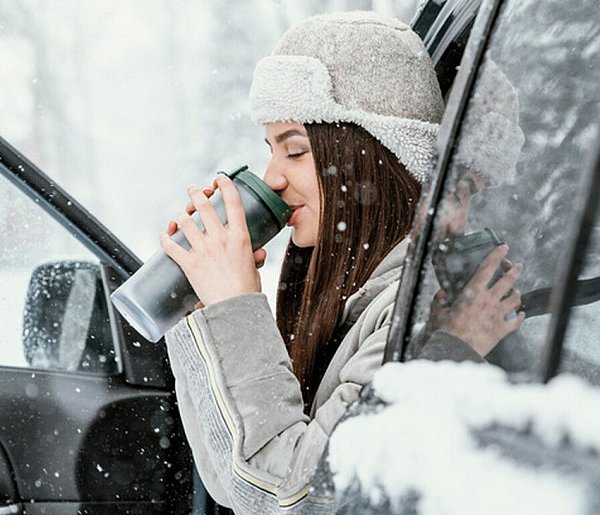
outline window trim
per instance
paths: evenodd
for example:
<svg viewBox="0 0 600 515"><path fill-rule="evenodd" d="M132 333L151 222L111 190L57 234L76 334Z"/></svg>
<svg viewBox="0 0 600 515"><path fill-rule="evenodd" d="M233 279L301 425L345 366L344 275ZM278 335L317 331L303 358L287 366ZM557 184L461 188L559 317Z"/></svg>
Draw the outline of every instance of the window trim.
<svg viewBox="0 0 600 515"><path fill-rule="evenodd" d="M589 157L585 162L586 176L582 182L580 189L581 195L586 201L579 206L579 211L575 216L575 225L578 229L568 243L568 253L559 269L564 270L552 291L550 300L551 316L544 344L541 365L538 375L540 381L546 383L558 374L563 354L564 340L576 297L576 288L572 286L577 282L580 271L584 263L585 252L587 248L598 208L598 191L600 191L600 137L597 137L595 148L589 153Z"/></svg>
<svg viewBox="0 0 600 515"><path fill-rule="evenodd" d="M476 78L503 0L484 0L481 5L462 58L460 68L448 101L440 129L437 146L437 157L433 172L433 177L420 199L410 236L411 240L395 302L392 322L388 336L383 360L384 364L389 361L404 361L406 348L408 343L408 324L412 320L416 302L416 294L420 273L423 265L428 243L431 237L434 219L442 193L451 158Z"/></svg>
<svg viewBox="0 0 600 515"><path fill-rule="evenodd" d="M28 196L72 234L81 243L103 261L111 263L122 278L126 279L136 271L142 264L141 260L103 225L87 210L49 177L39 168L0 136L0 174L5 177Z"/></svg>

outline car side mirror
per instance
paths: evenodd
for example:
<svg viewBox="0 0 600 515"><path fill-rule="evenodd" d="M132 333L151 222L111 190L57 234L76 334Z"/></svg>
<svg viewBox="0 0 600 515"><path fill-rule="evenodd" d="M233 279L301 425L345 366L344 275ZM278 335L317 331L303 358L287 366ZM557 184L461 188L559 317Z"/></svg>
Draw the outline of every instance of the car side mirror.
<svg viewBox="0 0 600 515"><path fill-rule="evenodd" d="M59 261L41 264L33 271L28 288L23 317L23 342L25 358L32 368L111 374L118 372L107 297L101 274L99 264L82 261Z"/></svg>

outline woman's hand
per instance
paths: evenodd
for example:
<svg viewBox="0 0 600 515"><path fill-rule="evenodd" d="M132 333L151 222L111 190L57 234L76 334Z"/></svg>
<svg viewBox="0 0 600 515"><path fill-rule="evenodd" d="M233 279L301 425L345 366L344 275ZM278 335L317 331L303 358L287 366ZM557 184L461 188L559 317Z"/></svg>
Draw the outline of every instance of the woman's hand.
<svg viewBox="0 0 600 515"><path fill-rule="evenodd" d="M237 190L231 180L225 175L219 175L213 184L221 190L228 223L223 225L209 199L213 192L210 188L201 189L196 187L189 187L188 191L191 201L186 208L186 212L179 216L177 223L170 221L167 230L160 235L161 245L165 253L180 266L201 302L205 306L242 294L261 291L260 277L257 269L263 264L267 254L262 248L253 253L242 204ZM188 252L170 238L177 228L181 229L191 246ZM202 232L190 216L194 211L198 212L206 231Z"/></svg>
<svg viewBox="0 0 600 515"><path fill-rule="evenodd" d="M432 307L432 315L435 319L435 323L439 328L464 340L482 357L488 354L502 338L520 327L524 319L524 313L520 312L507 321L507 317L517 311L521 304L520 292L512 288L523 267L519 264L511 266L496 283L488 287L496 270L503 262L509 247L501 244L488 255L452 305L448 307L443 307L445 296L443 290L436 295Z"/></svg>

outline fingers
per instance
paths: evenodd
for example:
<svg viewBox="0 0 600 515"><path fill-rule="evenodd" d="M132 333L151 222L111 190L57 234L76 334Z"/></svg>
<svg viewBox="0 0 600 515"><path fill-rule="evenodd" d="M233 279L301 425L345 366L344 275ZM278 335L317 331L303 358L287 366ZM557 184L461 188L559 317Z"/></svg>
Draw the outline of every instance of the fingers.
<svg viewBox="0 0 600 515"><path fill-rule="evenodd" d="M223 228L223 224L219 218L213 206L202 189L191 185L188 189L188 194L190 197L192 203L198 213L207 233L212 234L216 234Z"/></svg>
<svg viewBox="0 0 600 515"><path fill-rule="evenodd" d="M506 327L507 331L506 335L517 330L523 323L525 319L525 313L522 311L518 313L516 317L506 322Z"/></svg>
<svg viewBox="0 0 600 515"><path fill-rule="evenodd" d="M462 205L465 201L470 199L471 193L471 184L469 178L460 180L456 185L455 192L456 199L458 203L458 205Z"/></svg>
<svg viewBox="0 0 600 515"><path fill-rule="evenodd" d="M467 286L482 285L485 287L489 284L495 272L498 268L502 260L506 255L508 251L508 246L504 244L498 246L492 251L488 255L481 264L467 285Z"/></svg>
<svg viewBox="0 0 600 515"><path fill-rule="evenodd" d="M512 262L509 259L505 258L504 258L501 263L503 271L506 272L507 272L514 266Z"/></svg>
<svg viewBox="0 0 600 515"><path fill-rule="evenodd" d="M176 222L171 220L171 221L168 222L167 227L166 233L170 236L171 236L177 231L178 227L177 223Z"/></svg>
<svg viewBox="0 0 600 515"><path fill-rule="evenodd" d="M501 298L505 296L512 288L516 280L520 274L523 268L520 263L512 267L509 271L504 273L502 277L492 286L490 288L491 293Z"/></svg>
<svg viewBox="0 0 600 515"><path fill-rule="evenodd" d="M196 211L196 207L194 206L193 202L190 201L186 206L185 212L190 215L192 214ZM202 191L208 199L209 198L214 194L214 188L212 187L205 187L201 189L203 190ZM192 188L196 188L194 187L196 186L192 185L187 189Z"/></svg>
<svg viewBox="0 0 600 515"><path fill-rule="evenodd" d="M505 298L500 302L503 307L503 312L507 313L511 311L515 311L519 309L521 305L521 294L519 290L515 289Z"/></svg>
<svg viewBox="0 0 600 515"><path fill-rule="evenodd" d="M177 221L179 226L185 237L191 246L197 246L200 242L203 236L202 231L195 222L190 215L184 213L179 216Z"/></svg>
<svg viewBox="0 0 600 515"><path fill-rule="evenodd" d="M243 207L239 193L232 180L225 174L219 174L216 179L215 179L223 197L228 225L231 229L247 231L246 219Z"/></svg>
<svg viewBox="0 0 600 515"><path fill-rule="evenodd" d="M267 256L266 251L262 248L256 250L253 254L256 268L258 269L264 266L265 261Z"/></svg>
<svg viewBox="0 0 600 515"><path fill-rule="evenodd" d="M166 255L170 257L178 264L179 264L184 260L187 255L187 251L180 246L174 241L172 240L170 236L167 232L162 232L159 237L161 246Z"/></svg>
<svg viewBox="0 0 600 515"><path fill-rule="evenodd" d="M439 289L434 296L432 300L432 304L436 306L440 306L444 307L447 306L448 302L448 297L447 292L443 289Z"/></svg>
<svg viewBox="0 0 600 515"><path fill-rule="evenodd" d="M214 194L214 192L215 188L211 187L204 187L202 190L205 195L209 198Z"/></svg>
<svg viewBox="0 0 600 515"><path fill-rule="evenodd" d="M470 194L473 196L480 192L485 185L485 179L480 172L472 172L466 179L469 183L470 190Z"/></svg>

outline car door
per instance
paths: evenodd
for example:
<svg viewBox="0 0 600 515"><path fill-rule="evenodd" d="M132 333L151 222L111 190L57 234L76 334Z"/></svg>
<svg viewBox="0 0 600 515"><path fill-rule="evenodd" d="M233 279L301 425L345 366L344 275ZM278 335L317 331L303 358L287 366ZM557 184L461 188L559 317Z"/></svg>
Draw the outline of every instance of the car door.
<svg viewBox="0 0 600 515"><path fill-rule="evenodd" d="M0 339L0 513L54 514L189 513L192 496L192 462L179 420L164 345L148 343L124 322L109 303L109 296L141 263L78 203L4 140L0 140L0 310L2 317Z"/></svg>
<svg viewBox="0 0 600 515"><path fill-rule="evenodd" d="M439 141L440 153L432 182L420 209L413 235L415 243L402 280L385 360L410 359L419 355L420 347L425 341L422 330L429 325L433 296L444 282L440 264L445 248L465 234L480 234L486 227L510 247L508 259L523 264L523 271L516 286L521 292L527 317L519 332L502 342L488 358L507 370L537 376L550 325L551 296L560 278L579 222L578 213L584 202L593 155L597 149L600 99L597 86L600 76L598 61L598 13L593 2L587 1L567 8L559 2L515 2L508 0L483 3L449 100ZM464 254L458 268L468 265L468 256Z"/></svg>

